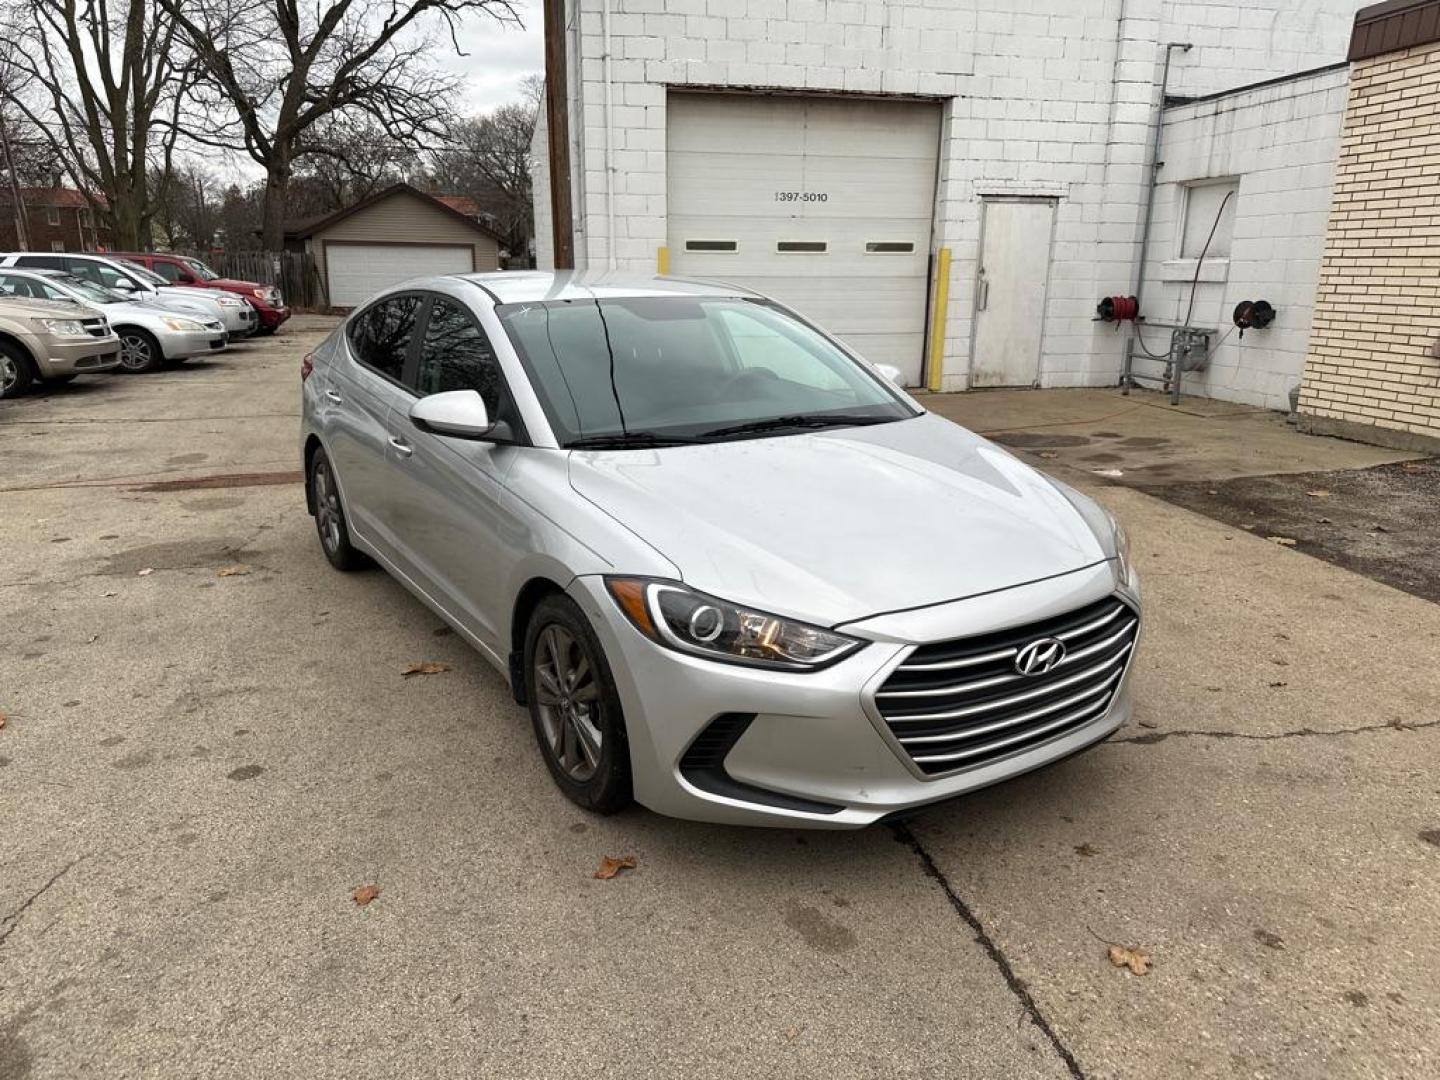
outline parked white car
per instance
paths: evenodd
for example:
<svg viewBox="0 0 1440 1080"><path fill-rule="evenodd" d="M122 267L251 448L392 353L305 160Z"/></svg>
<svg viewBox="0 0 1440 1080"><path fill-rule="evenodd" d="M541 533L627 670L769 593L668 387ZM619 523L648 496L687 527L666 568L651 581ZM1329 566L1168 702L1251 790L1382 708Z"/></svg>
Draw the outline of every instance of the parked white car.
<svg viewBox="0 0 1440 1080"><path fill-rule="evenodd" d="M56 270L0 269L0 294L8 297L74 301L100 309L120 339L120 369L128 373L145 373L167 364L177 364L193 356L222 351L228 341L220 320L205 318L202 314L177 311L112 290Z"/></svg>
<svg viewBox="0 0 1440 1080"><path fill-rule="evenodd" d="M45 252L12 252L0 257L0 268L45 269L57 270L127 295L134 299L150 301L172 310L202 315L205 319L218 319L232 338L251 333L258 324L254 309L241 298L224 296L211 290L172 286L143 268L98 255Z"/></svg>

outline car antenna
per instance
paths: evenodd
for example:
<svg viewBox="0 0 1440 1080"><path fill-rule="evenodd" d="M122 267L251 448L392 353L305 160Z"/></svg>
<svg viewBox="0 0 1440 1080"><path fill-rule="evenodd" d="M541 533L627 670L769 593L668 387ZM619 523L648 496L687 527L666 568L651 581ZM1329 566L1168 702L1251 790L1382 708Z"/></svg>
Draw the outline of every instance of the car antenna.
<svg viewBox="0 0 1440 1080"><path fill-rule="evenodd" d="M628 431L615 379L615 358L606 320L603 309L597 297L595 301L602 326L609 359L609 379L623 435L628 436Z"/></svg>

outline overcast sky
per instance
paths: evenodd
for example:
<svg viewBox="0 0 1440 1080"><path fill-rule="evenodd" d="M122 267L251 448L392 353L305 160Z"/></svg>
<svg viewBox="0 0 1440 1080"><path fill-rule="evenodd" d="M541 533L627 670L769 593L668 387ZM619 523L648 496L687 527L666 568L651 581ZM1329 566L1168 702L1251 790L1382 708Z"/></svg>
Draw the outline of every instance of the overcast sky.
<svg viewBox="0 0 1440 1080"><path fill-rule="evenodd" d="M459 36L459 42L466 56L456 57L446 50L443 67L464 79L465 89L458 104L464 114L485 113L518 97L518 83L525 76L543 71L542 14L540 4L531 0L520 0L515 5L524 23L523 30L512 25L503 26L482 15L471 16Z"/></svg>

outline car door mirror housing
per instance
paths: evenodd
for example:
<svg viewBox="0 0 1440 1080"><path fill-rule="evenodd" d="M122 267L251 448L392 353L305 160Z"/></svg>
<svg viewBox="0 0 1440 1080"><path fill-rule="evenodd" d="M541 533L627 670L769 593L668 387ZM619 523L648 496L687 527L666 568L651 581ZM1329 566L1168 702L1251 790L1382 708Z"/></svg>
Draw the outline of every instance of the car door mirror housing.
<svg viewBox="0 0 1440 1080"><path fill-rule="evenodd" d="M481 395L472 388L437 393L418 399L409 411L409 418L418 429L437 435L471 440L492 441L501 436L497 429L503 427L492 420Z"/></svg>
<svg viewBox="0 0 1440 1080"><path fill-rule="evenodd" d="M889 381L898 386L902 385L903 379L903 374L899 368L892 365L882 364L875 364L875 369Z"/></svg>
<svg viewBox="0 0 1440 1080"><path fill-rule="evenodd" d="M121 292L132 293L137 291L137 286L134 282L127 278L118 278L111 287L115 290Z"/></svg>

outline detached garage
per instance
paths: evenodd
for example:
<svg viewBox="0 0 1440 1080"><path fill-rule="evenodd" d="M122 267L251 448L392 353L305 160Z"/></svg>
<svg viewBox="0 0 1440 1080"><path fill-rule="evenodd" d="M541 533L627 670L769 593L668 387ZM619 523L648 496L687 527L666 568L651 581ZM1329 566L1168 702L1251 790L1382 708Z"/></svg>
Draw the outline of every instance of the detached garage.
<svg viewBox="0 0 1440 1080"><path fill-rule="evenodd" d="M311 253L331 307L357 307L379 290L419 276L499 270L499 244L497 236L479 222L437 198L401 182L337 212L292 227L286 231L287 247Z"/></svg>

